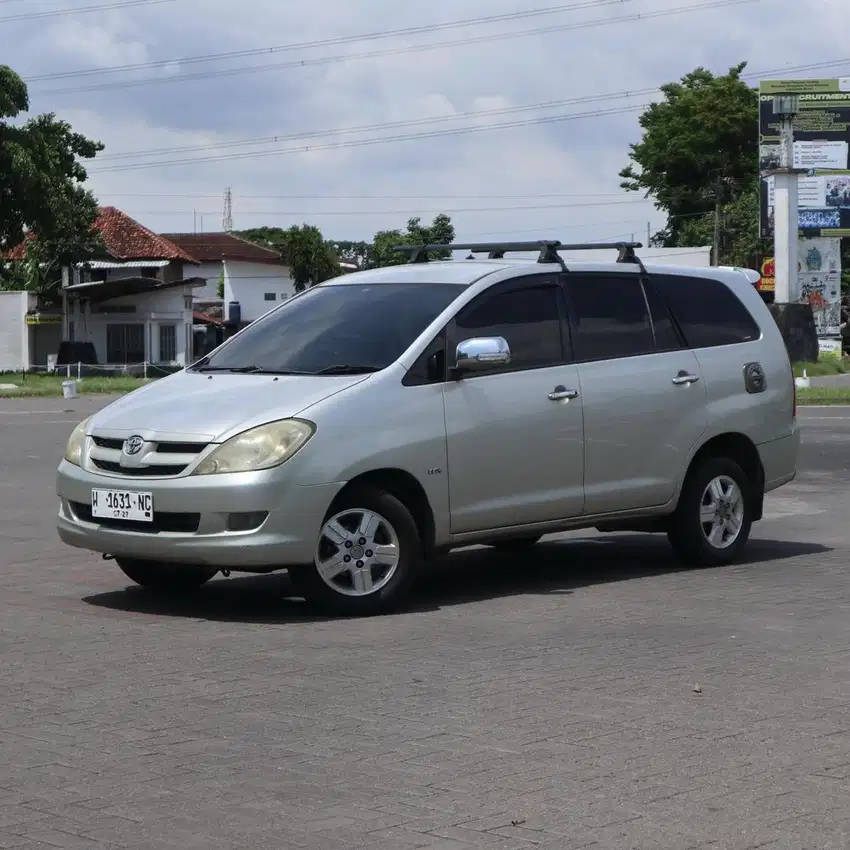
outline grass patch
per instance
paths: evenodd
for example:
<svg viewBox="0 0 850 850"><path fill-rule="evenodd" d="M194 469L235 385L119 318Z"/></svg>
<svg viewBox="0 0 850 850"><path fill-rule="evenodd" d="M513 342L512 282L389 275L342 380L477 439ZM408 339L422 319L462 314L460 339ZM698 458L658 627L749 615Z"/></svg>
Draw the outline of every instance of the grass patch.
<svg viewBox="0 0 850 850"><path fill-rule="evenodd" d="M840 360L836 358L826 357L816 362L799 362L793 364L794 377L802 377L803 370L805 369L808 377L817 377L838 375L850 373L850 361Z"/></svg>
<svg viewBox="0 0 850 850"><path fill-rule="evenodd" d="M850 405L850 386L846 387L819 387L797 388L797 400L799 405Z"/></svg>
<svg viewBox="0 0 850 850"><path fill-rule="evenodd" d="M0 375L0 384L16 385L16 389L12 390L0 389L0 398L37 397L51 397L62 396L62 382L68 379L63 375L42 375L36 374L6 373ZM155 380L131 376L97 377L83 377L78 384L78 394L125 394Z"/></svg>

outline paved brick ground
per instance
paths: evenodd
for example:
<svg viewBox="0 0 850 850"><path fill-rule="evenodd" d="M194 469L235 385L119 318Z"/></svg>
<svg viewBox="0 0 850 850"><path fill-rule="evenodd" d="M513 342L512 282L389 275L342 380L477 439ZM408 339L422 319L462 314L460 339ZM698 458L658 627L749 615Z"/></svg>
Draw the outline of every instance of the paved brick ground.
<svg viewBox="0 0 850 850"><path fill-rule="evenodd" d="M160 604L126 584L112 565L60 546L53 530L52 472L67 433L95 400L0 403L0 848L247 848L494 850L598 848L602 850L686 850L690 848L820 850L850 847L850 623L846 582L850 414L841 410L807 411L802 477L771 500L746 564L719 570L678 571L662 540L629 536L554 541L540 546L532 559L516 560L479 549L456 554L437 568L407 614L362 621L318 620L287 595L286 577L217 579L192 602Z"/></svg>

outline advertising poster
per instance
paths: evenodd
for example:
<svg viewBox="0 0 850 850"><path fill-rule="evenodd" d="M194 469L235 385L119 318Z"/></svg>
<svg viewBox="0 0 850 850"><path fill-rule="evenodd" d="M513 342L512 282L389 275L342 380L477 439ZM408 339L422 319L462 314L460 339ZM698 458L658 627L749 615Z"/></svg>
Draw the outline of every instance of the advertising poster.
<svg viewBox="0 0 850 850"><path fill-rule="evenodd" d="M821 238L800 239L798 245L797 282L797 292L792 294L792 298L802 303L808 303L812 308L818 337L835 337L840 335L841 311L841 238Z"/></svg>
<svg viewBox="0 0 850 850"><path fill-rule="evenodd" d="M795 94L799 97L800 111L794 122L793 166L809 172L799 177L799 227L811 236L850 236L850 78L803 80L761 80L759 92L761 199L760 231L763 238L771 238L773 234L773 180L765 173L779 167L779 123L773 113L773 96L780 94Z"/></svg>

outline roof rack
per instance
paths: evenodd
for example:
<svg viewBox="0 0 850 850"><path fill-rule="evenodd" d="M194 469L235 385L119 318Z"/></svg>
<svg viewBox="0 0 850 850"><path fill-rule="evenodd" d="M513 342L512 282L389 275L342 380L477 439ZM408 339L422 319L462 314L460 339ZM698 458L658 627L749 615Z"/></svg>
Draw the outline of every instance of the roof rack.
<svg viewBox="0 0 850 850"><path fill-rule="evenodd" d="M487 254L489 259L503 259L506 253L539 251L537 263L557 263L567 272L567 267L559 251L618 250L617 262L636 264L645 275L647 270L635 253L635 249L642 248L642 243L632 242L588 243L566 244L556 240L538 240L521 242L463 243L440 244L400 245L392 247L395 252L409 254L408 263L424 263L429 261L428 252L452 250L463 250L471 252L467 259L474 259L475 254Z"/></svg>

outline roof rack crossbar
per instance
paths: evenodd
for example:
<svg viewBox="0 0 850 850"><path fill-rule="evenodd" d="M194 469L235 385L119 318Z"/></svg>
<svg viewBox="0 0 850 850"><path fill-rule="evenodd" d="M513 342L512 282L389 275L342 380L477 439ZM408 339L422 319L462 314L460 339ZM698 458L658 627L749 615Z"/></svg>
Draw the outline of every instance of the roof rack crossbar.
<svg viewBox="0 0 850 850"><path fill-rule="evenodd" d="M645 275L646 269L635 253L635 249L643 247L642 243L634 242L582 243L568 244L555 240L538 240L536 241L476 243L427 244L413 245L409 244L393 246L392 251L409 254L408 263L417 263L428 262L428 252L462 250L469 251L471 257L478 253L486 253L489 259L503 259L506 253L539 252L537 263L557 263L566 271L566 266L559 251L618 250L617 262L637 264Z"/></svg>

